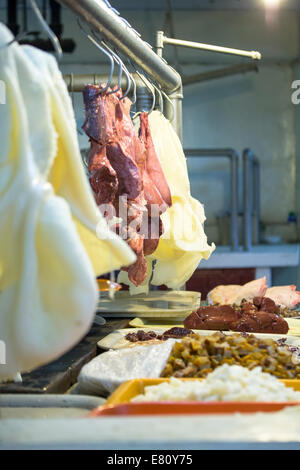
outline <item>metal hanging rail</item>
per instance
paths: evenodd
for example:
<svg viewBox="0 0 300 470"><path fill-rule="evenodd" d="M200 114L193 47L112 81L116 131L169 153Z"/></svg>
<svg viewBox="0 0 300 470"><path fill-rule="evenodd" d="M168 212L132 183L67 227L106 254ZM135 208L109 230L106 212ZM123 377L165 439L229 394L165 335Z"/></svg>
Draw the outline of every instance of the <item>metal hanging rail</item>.
<svg viewBox="0 0 300 470"><path fill-rule="evenodd" d="M89 84L100 85L107 81L107 75L103 74L77 74L69 73L63 75L64 80L68 88L69 92L73 93L74 92L82 92L86 85ZM125 91L127 84L126 77L122 75L121 82L121 88ZM114 87L113 86L117 85L117 77L112 77L110 86Z"/></svg>
<svg viewBox="0 0 300 470"><path fill-rule="evenodd" d="M181 87L181 77L166 61L157 55L150 45L141 39L140 34L133 29L127 21L120 17L118 12L114 9L110 7L108 3L101 0L57 0L58 2L72 10L79 18L85 21L104 39L117 49L120 53L126 56L139 67L167 93L172 93Z"/></svg>
<svg viewBox="0 0 300 470"><path fill-rule="evenodd" d="M162 50L165 44L191 48L226 54L241 56L250 58L254 60L261 60L261 56L260 52L256 51L248 51L237 49L206 44L195 42L171 38L165 36L163 31L157 31L156 44L157 54L162 58Z"/></svg>
<svg viewBox="0 0 300 470"><path fill-rule="evenodd" d="M164 44L170 44L208 50L214 52L219 52L250 57L255 60L260 60L261 56L259 52L253 51L246 51L179 40L165 37L162 31L157 31L156 44L156 53L151 46L142 39L140 34L132 28L128 21L121 17L118 11L111 6L108 0L57 0L58 2L72 10L80 19L88 23L91 28L121 54L125 55L129 59L139 68L145 72L149 78L156 82L161 89L166 95L164 115L169 119L172 115L172 123L181 141L182 139L182 104L181 102L183 97L181 76L163 59L162 54Z"/></svg>

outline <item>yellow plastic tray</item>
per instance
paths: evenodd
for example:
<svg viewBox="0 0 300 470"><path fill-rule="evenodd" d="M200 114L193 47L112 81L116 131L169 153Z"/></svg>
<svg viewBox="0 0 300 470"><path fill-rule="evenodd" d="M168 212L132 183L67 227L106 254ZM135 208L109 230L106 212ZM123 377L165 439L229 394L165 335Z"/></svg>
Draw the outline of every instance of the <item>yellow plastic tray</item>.
<svg viewBox="0 0 300 470"><path fill-rule="evenodd" d="M114 405L128 403L136 396L143 393L146 386L157 385L163 382L167 382L170 380L166 378L146 378L142 379L136 379L125 382L116 389L114 393L110 396L106 402L106 405ZM300 391L300 380L296 379L290 380L279 380L289 387L293 387L295 391ZM196 380L201 381L204 379L194 378L187 378L185 379L179 379L184 381L189 380L195 381Z"/></svg>

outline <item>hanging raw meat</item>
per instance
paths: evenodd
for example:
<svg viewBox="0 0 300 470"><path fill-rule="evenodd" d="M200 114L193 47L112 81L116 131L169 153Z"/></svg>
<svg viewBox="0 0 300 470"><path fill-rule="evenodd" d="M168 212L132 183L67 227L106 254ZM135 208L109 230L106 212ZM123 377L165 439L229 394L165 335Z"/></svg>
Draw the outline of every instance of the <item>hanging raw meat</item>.
<svg viewBox="0 0 300 470"><path fill-rule="evenodd" d="M171 205L171 196L168 184L155 151L150 132L147 113L141 113L141 128L137 136L130 114L131 101L127 98L123 98L120 91L112 93L110 88L104 91L104 86L87 85L83 93L85 109L85 120L83 127L90 139L91 145L89 160L90 183L101 211L109 218L109 206L113 207L116 215L120 221L116 227L117 233L124 238L137 256L136 262L128 268L122 268L127 271L130 281L137 286L145 280L147 273L147 268L145 255L150 255L156 250L160 236L163 232L163 226L159 216Z"/></svg>
<svg viewBox="0 0 300 470"><path fill-rule="evenodd" d="M165 205L164 211L171 206L172 202L170 189L167 182L166 178L164 174L153 143L147 113L141 113L140 118L141 124L139 132L139 136L145 146L146 152L146 169L150 179L154 185L156 191L161 197L161 205Z"/></svg>
<svg viewBox="0 0 300 470"><path fill-rule="evenodd" d="M128 106L127 103L123 104L115 93L111 94L101 93L103 86L91 85L87 85L83 92L86 117L83 127L91 142L91 151L89 157L89 170L91 173L91 177L97 184L93 188L98 200L102 203L113 201L117 194L127 194L132 199L138 196L142 188L139 171L134 159L133 143L132 143L134 128L130 129L124 118L124 112ZM110 195L105 198L106 188L108 181L113 178ZM123 124L123 134L120 129L119 122Z"/></svg>
<svg viewBox="0 0 300 470"><path fill-rule="evenodd" d="M13 379L17 373L30 371L56 359L75 346L90 330L99 297L99 293L95 277L134 261L135 256L126 243L109 230L95 203L83 166L76 131L74 112L65 82L56 62L51 55L33 47L18 44L5 26L0 23L0 82L6 85L6 104L0 105L0 195L0 346L5 345L5 361L0 361L0 381ZM103 234L102 238L96 237L96 229Z"/></svg>

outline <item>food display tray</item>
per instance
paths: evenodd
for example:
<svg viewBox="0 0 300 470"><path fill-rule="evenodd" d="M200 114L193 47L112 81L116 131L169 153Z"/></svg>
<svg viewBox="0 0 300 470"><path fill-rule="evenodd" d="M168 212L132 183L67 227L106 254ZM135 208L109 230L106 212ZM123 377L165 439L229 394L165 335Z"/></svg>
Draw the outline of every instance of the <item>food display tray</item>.
<svg viewBox="0 0 300 470"><path fill-rule="evenodd" d="M233 401L223 402L219 401L213 402L191 402L187 401L177 402L142 402L130 403L131 399L144 392L145 387L149 385L157 385L164 382L168 382L170 379L158 378L156 379L136 379L125 382L110 396L104 405L98 407L89 414L90 418L114 416L161 415L184 415L207 414L253 413L261 412L265 413L279 411L289 406L300 406L300 402L239 402ZM295 388L293 389L300 391L300 380L281 380L286 386ZM189 380L204 380L202 379L179 379L184 381Z"/></svg>
<svg viewBox="0 0 300 470"><path fill-rule="evenodd" d="M199 292L187 291L161 291L157 290L150 291L148 295L132 295L127 291L120 291L115 293L114 300L106 296L102 298L100 297L96 311L105 317L134 318L138 316L146 318L176 318L181 322L192 312L200 307L201 295Z"/></svg>
<svg viewBox="0 0 300 470"><path fill-rule="evenodd" d="M104 405L98 407L89 414L89 417L123 416L144 415L172 415L219 414L242 413L271 412L278 411L291 406L300 406L300 402L222 402L218 401L214 402L191 402L187 401L177 402L131 402L131 399L144 392L145 387L151 385L157 385L164 382L168 382L170 379L162 378L154 379L136 379L125 382L110 396ZM295 391L300 391L300 380L281 380L286 386L293 387ZM187 378L179 380L186 381L200 381L204 379Z"/></svg>
<svg viewBox="0 0 300 470"><path fill-rule="evenodd" d="M241 413L274 412L279 411L287 407L296 406L300 406L300 402L162 402L148 403L131 403L116 405L104 405L92 411L88 416L93 418L100 417L116 416L159 415L184 415L207 414L224 414Z"/></svg>
<svg viewBox="0 0 300 470"><path fill-rule="evenodd" d="M166 378L143 378L141 379L135 379L125 382L118 387L108 398L105 405L116 405L129 404L132 398L133 398L140 394L144 393L145 387L150 386L157 385L163 383L169 382L170 379ZM296 391L300 391L300 380L296 379L289 380L280 380L280 382L284 383L286 386L291 387ZM182 378L181 381L202 381L205 379L197 378ZM200 402L193 402L192 401L193 405ZM181 406L185 403L184 402L180 402ZM286 401L285 404L286 407Z"/></svg>
<svg viewBox="0 0 300 470"><path fill-rule="evenodd" d="M101 339L97 344L100 349L106 350L115 349L115 350L127 347L133 347L138 344L142 344L141 342L135 343L130 342L125 338L128 333L136 333L141 330L146 331L153 331L158 334L161 334L168 329L175 326L183 326L178 323L178 325L152 325L145 328L129 328L119 329L112 332L106 336ZM285 339L287 344L295 346L300 347L300 336L284 335L278 335L263 333L265 334L256 333L252 333L258 338L263 339L270 338L276 341L280 339ZM217 332L216 330L193 330L196 334L203 336L211 335ZM150 342L144 342L144 344L151 344L158 341L156 340L150 340ZM223 334L232 334L236 332L230 331L224 331ZM178 338L179 341L182 338Z"/></svg>

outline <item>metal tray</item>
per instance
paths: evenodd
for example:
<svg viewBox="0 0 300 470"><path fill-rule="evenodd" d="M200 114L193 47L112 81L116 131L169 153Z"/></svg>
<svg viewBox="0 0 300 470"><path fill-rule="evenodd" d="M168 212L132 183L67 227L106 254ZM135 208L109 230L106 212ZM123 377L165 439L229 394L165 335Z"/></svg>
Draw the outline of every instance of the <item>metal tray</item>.
<svg viewBox="0 0 300 470"><path fill-rule="evenodd" d="M36 418L40 419L57 418L72 418L85 417L94 409L104 404L105 402L104 398L85 396L67 395L53 394L49 395L33 394L2 394L0 397L0 419L29 419Z"/></svg>
<svg viewBox="0 0 300 470"><path fill-rule="evenodd" d="M106 297L100 299L96 311L105 317L120 317L133 318L137 317L166 318L176 318L182 320L193 311L200 307L201 295L199 292L187 291L157 291L150 291L148 295L132 295L127 291L122 291L116 292L113 300Z"/></svg>

